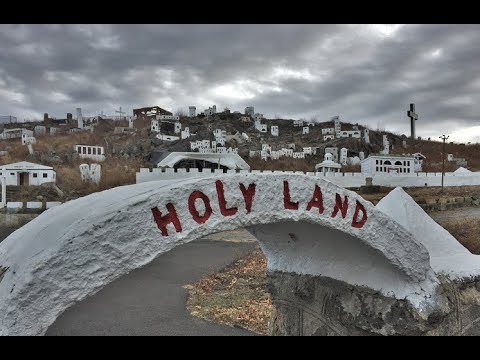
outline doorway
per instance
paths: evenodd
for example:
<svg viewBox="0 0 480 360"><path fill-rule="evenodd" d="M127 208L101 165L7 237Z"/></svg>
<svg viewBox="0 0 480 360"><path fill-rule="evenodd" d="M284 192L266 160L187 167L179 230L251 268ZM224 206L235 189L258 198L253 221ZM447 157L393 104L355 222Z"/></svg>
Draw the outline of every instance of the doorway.
<svg viewBox="0 0 480 360"><path fill-rule="evenodd" d="M25 185L29 185L29 173L27 172L19 172L18 175L18 185L22 186Z"/></svg>

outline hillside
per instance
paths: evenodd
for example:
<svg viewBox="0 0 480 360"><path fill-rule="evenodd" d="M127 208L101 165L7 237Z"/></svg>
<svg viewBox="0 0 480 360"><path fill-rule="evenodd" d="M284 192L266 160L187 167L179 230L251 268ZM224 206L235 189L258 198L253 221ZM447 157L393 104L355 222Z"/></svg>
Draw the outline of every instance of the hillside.
<svg viewBox="0 0 480 360"><path fill-rule="evenodd" d="M189 126L190 132L197 134L187 139L172 142L158 140L150 130L150 119L140 119L135 122L135 133L114 134L114 126L127 126L127 121L101 120L93 132L78 132L73 134L36 136L37 143L33 145L34 154L30 155L19 139L0 140L0 151L7 151L8 155L0 156L0 163L5 164L20 161L28 161L53 166L57 173L57 185L65 194L65 199L73 198L97 191L135 182L135 174L140 167L151 166L146 160L153 150L190 151L190 142L195 140L214 139L212 132L216 129L226 130L228 135L245 132L251 140L233 139L226 143L227 147L238 147L239 153L253 169L313 171L316 164L323 160L324 148L328 146L346 147L349 151L348 156L356 156L362 150L366 156L371 153L378 153L382 148L382 135L387 134L394 154L420 152L428 158L424 163L424 171L441 171L441 153L442 143L438 142L423 140L412 143L407 139L407 149L402 148L404 136L370 129L370 144L366 144L363 139L345 138L322 142L321 129L334 126L331 121L310 126L310 133L303 136L301 127L294 127L292 121L279 119L265 119L261 122L268 124L269 133L261 133L256 130L253 122L243 122L239 119L244 115L219 113L209 117L179 118L183 128ZM102 179L100 185L81 183L78 166L82 163L91 163L92 161L80 159L74 149L75 144L97 145L105 147L106 159L102 164ZM320 147L316 155L308 156L304 159L282 158L278 160L262 161L259 157L249 158L249 150L260 150L263 143L269 144L273 150L279 149L289 143L295 143L297 151L301 151L303 147ZM470 145L447 143L446 152L467 160L469 170L480 171L480 144ZM166 122L161 124L162 133L173 134L173 124ZM270 125L279 125L279 137L270 134ZM446 162L446 171L454 170L459 167L451 162ZM354 167L344 167L342 171L359 171L359 166ZM342 130L350 130L354 124L342 123ZM27 124L30 129L43 123ZM364 129L363 125L358 125L360 130Z"/></svg>

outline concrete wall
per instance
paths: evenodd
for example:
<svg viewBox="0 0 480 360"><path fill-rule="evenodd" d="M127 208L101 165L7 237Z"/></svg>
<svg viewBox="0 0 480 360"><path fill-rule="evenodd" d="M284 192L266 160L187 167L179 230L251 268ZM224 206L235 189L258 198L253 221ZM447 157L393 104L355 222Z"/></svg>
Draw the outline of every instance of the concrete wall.
<svg viewBox="0 0 480 360"><path fill-rule="evenodd" d="M369 176L361 173L321 173L309 172L305 173L301 172L283 171L240 170L239 173L268 173L283 174L292 173L305 174L328 180L337 185L343 187L359 187L365 185L367 177L372 177L373 181L372 185L376 185L392 187L400 186L407 187L441 186L442 173L418 173L401 175L391 174ZM208 168L205 172L198 169L190 169L188 173L186 169L176 169L170 168L164 169L156 168L150 169L146 168L142 168L136 174L136 183L160 180L177 180L200 177L206 177L222 173L222 170L216 169L212 173ZM469 175L455 175L452 173L446 173L444 179L444 186L457 186L480 185L480 172ZM236 170L228 170L226 174L235 174Z"/></svg>

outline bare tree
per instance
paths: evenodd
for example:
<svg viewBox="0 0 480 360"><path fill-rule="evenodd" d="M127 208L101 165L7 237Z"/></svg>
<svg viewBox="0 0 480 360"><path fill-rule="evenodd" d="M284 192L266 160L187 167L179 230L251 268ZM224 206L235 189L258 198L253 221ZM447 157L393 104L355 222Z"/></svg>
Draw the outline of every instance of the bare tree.
<svg viewBox="0 0 480 360"><path fill-rule="evenodd" d="M187 112L183 109L182 108L178 108L175 112L174 115L181 117L185 117L187 116Z"/></svg>

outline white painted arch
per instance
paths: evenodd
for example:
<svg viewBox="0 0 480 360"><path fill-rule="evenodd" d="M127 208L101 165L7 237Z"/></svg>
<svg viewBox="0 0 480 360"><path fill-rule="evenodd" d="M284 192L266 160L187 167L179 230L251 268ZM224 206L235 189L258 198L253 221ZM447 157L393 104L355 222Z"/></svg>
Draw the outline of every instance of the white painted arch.
<svg viewBox="0 0 480 360"><path fill-rule="evenodd" d="M270 271L284 271L313 275L326 275L349 282L349 276L345 277L346 266L355 262L355 251L336 251L334 238L345 238L345 244L357 240L368 253L362 258L361 270L369 267L375 272L375 262L386 264L389 269L382 281L373 284L370 276L356 273L352 283L371 287L392 295L405 297L424 288L435 276L430 268L428 251L403 227L353 192L341 188L326 180L299 174L263 174L249 173L193 179L172 183L159 181L119 187L74 200L46 211L0 243L0 301L0 335L42 335L61 313L75 303L95 293L118 277L147 264L161 254L180 244L220 231L249 227L257 234ZM201 191L210 201L212 214L204 224L195 223L188 206L188 199L194 191ZM152 209L157 208L161 216L167 213L166 203L174 204L182 230L177 232L172 224L167 225L168 236L163 236L154 220ZM218 180L223 186L227 209L238 208L234 215L225 216L220 213ZM352 227L357 202L364 207L368 218L362 227ZM307 205L312 199L316 185L322 193L324 212L320 214L318 206L306 211ZM255 183L255 193L249 213L240 187L242 183L245 189ZM339 211L332 217L337 194L341 200L348 199L345 216ZM290 202L299 204L298 210L285 209L285 181L289 185ZM280 237L296 235L306 238L298 247ZM194 203L200 216L204 216L205 209L197 199ZM319 247L320 234L335 235ZM328 259L315 256L322 253L331 255ZM399 288L405 289L403 294L395 291ZM360 211L356 219L363 218ZM292 227L294 234L287 233Z"/></svg>

